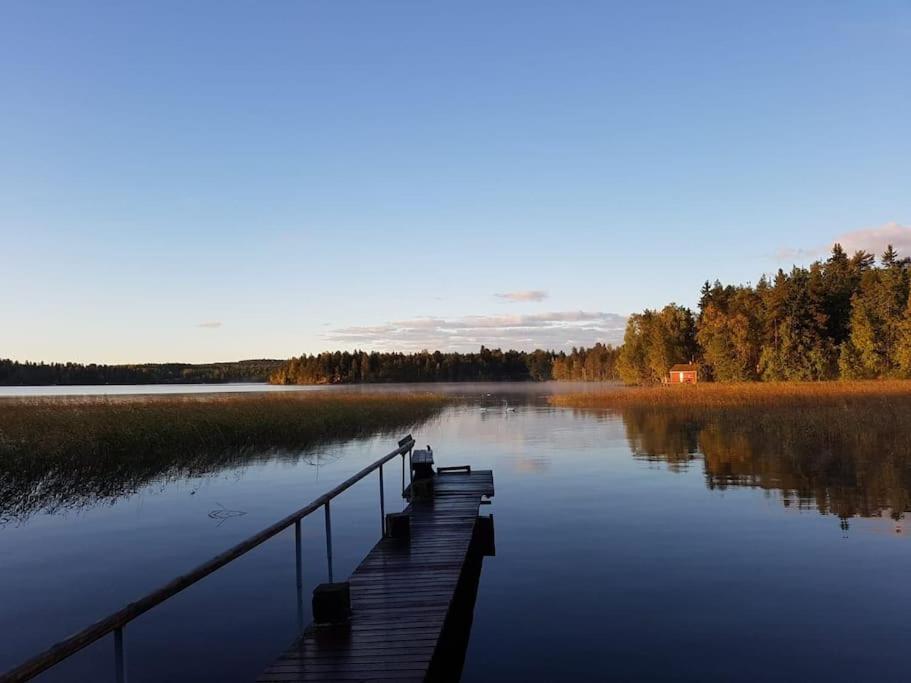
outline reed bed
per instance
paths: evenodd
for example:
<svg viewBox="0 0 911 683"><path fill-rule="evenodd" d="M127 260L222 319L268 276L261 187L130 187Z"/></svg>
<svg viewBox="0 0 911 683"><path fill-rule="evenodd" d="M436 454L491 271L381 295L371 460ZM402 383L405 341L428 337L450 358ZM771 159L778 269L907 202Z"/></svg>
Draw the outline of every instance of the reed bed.
<svg viewBox="0 0 911 683"><path fill-rule="evenodd" d="M54 509L86 505L128 494L151 481L203 474L275 454L293 457L320 444L384 433L396 438L439 412L448 403L444 397L429 394L318 393L208 395L169 397L68 398L10 399L0 401L0 518L21 518L38 509Z"/></svg>
<svg viewBox="0 0 911 683"><path fill-rule="evenodd" d="M880 410L911 409L911 381L892 380L888 381L862 381L755 383L676 385L644 387L617 387L600 392L577 393L553 396L552 403L557 406L594 409L629 408L677 409L695 414L716 414L725 412L760 411L792 411L799 409L835 408L864 412L871 412Z"/></svg>
<svg viewBox="0 0 911 683"><path fill-rule="evenodd" d="M296 394L187 397L148 397L143 400L117 398L20 400L0 403L0 458L18 454L36 457L137 456L144 453L182 454L231 449L297 449L328 439L354 438L382 430L407 427L433 415L443 406L445 400L435 395L343 394Z"/></svg>

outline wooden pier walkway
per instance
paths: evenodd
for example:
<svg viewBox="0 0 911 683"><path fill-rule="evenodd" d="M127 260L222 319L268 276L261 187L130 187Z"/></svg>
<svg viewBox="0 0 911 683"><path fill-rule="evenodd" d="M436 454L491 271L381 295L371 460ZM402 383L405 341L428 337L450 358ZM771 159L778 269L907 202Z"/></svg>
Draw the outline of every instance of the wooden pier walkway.
<svg viewBox="0 0 911 683"><path fill-rule="evenodd" d="M453 647L442 642L458 607L457 591L470 573L482 498L494 496L493 476L491 471L439 472L433 476L433 495L413 502L404 511L410 515L410 539L383 538L371 551L350 577L351 618L347 623L328 626L313 624L257 679L263 683L326 681L421 681L448 677L445 673L439 677L441 653Z"/></svg>

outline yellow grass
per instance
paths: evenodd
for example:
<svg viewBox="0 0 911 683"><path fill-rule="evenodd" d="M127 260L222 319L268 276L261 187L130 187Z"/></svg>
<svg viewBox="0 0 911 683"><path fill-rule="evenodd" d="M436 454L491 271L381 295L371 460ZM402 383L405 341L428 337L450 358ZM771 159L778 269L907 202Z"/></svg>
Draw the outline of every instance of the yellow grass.
<svg viewBox="0 0 911 683"><path fill-rule="evenodd" d="M665 408L682 409L692 413L738 410L790 410L802 408L838 407L870 410L880 406L892 408L899 404L911 406L911 381L891 380L887 381L869 381L754 383L725 384L705 383L700 384L645 387L618 387L603 391L553 396L551 400L557 406L595 409L626 408Z"/></svg>

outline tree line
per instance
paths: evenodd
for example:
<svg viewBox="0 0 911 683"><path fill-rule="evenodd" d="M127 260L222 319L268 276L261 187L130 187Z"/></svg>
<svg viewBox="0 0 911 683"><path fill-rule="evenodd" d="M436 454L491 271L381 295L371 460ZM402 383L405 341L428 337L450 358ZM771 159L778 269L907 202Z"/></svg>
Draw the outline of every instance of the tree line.
<svg viewBox="0 0 911 683"><path fill-rule="evenodd" d="M123 365L19 362L7 359L0 359L0 385L67 385L185 383L259 382L265 382L271 373L285 361L261 359L202 364L175 363Z"/></svg>
<svg viewBox="0 0 911 683"><path fill-rule="evenodd" d="M173 363L125 365L21 362L0 358L0 385L113 385L171 383L269 382L276 384L337 384L446 381L543 381L552 380L601 381L618 379L617 362L620 349L599 343L589 348L573 348L570 353L539 350L530 352L481 348L479 353L435 352L425 351L411 354L355 351L337 351L297 357L286 361L266 359L204 364Z"/></svg>
<svg viewBox="0 0 911 683"><path fill-rule="evenodd" d="M877 264L874 255L860 250L850 256L836 243L827 259L819 259L807 267L794 266L788 273L781 269L772 277L763 276L755 286L704 283L696 312L675 304L629 316L617 363L618 376L629 385L660 382L674 363L696 363L703 379L725 382L748 381L811 381L837 379L911 378L911 301L909 297L911 259L900 257L890 244Z"/></svg>
<svg viewBox="0 0 911 683"><path fill-rule="evenodd" d="M272 373L270 381L277 384L340 384L406 382L525 381L568 380L597 381L618 379L617 366L618 348L596 343L592 348L573 348L571 353L537 350L531 352L482 348L478 353L423 351L416 353L349 351L327 352L293 358Z"/></svg>

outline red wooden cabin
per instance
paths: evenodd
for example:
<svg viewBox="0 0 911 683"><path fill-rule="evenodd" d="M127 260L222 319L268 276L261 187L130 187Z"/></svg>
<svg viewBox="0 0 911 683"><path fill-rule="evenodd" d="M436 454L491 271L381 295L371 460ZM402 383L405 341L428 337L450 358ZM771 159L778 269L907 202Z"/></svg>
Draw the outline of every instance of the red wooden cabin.
<svg viewBox="0 0 911 683"><path fill-rule="evenodd" d="M697 383L698 377L698 367L693 364L675 364L670 369L668 379L668 384L693 384Z"/></svg>

